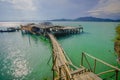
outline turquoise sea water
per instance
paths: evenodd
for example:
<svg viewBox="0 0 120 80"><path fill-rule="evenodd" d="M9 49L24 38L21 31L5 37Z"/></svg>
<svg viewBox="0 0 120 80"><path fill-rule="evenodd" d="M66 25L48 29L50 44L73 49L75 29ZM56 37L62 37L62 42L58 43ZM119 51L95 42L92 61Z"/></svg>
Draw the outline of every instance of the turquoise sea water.
<svg viewBox="0 0 120 80"><path fill-rule="evenodd" d="M48 39L43 38L45 37L33 35L23 34L19 31L20 32L6 33L0 33L0 80L42 80L47 78L50 80L52 80L52 73L51 69L52 65L51 61L48 65L47 63L52 53L50 44ZM53 22L53 24L61 25L78 27L78 25L82 25L84 28L84 33L79 34L70 36L62 37L58 38L58 41L61 45L74 64L78 66L80 65L81 55L82 52L85 52L115 66L119 66L118 65L116 61L116 57L114 51L114 40L113 42L115 35L115 27L120 23L114 22ZM19 26L19 24L25 24L23 23L10 22L4 23L5 22L0 22L0 27L6 27L15 26ZM97 63L97 66L96 73L98 73L105 70L106 70L110 69L104 65ZM102 77L104 78L115 74L113 73L111 73L111 74L103 76ZM89 62L90 60L92 65L93 61L90 59Z"/></svg>

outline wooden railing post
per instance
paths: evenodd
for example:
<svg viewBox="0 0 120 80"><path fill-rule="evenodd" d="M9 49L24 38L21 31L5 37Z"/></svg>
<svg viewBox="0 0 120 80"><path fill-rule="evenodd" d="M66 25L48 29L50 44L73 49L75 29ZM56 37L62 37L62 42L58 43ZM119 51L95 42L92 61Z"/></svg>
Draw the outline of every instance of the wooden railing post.
<svg viewBox="0 0 120 80"><path fill-rule="evenodd" d="M96 60L95 58L94 65L94 72L95 74L96 66Z"/></svg>
<svg viewBox="0 0 120 80"><path fill-rule="evenodd" d="M61 69L61 67L59 67L59 80L62 80Z"/></svg>
<svg viewBox="0 0 120 80"><path fill-rule="evenodd" d="M119 76L118 72L120 71L116 70L115 69L116 75L116 80L118 80L118 74Z"/></svg>
<svg viewBox="0 0 120 80"><path fill-rule="evenodd" d="M81 66L83 66L83 57L84 53L82 52L81 62Z"/></svg>

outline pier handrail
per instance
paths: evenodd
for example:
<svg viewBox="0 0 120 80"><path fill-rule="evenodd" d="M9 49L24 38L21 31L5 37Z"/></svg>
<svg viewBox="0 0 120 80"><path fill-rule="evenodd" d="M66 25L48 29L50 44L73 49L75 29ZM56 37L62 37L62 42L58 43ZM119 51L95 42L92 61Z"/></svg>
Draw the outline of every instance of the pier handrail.
<svg viewBox="0 0 120 80"><path fill-rule="evenodd" d="M82 52L81 65L81 66L85 66L83 64L83 58L85 57L86 60L88 65L89 66L91 71L95 73L96 67L96 63L97 61L107 66L112 68L112 70L108 70L101 72L97 73L98 76L100 76L100 75L112 72L115 72L116 76L115 74L116 78L115 80L118 80L119 75L118 72L120 72L120 68L119 68L108 63L104 61L90 55L84 52ZM86 56L90 57L90 58L94 59L94 69L93 71L90 65L89 61L88 61Z"/></svg>
<svg viewBox="0 0 120 80"><path fill-rule="evenodd" d="M92 56L84 52L81 54L83 54L99 62L105 64L105 65L110 67L116 70L120 71L120 68L114 66L104 61Z"/></svg>

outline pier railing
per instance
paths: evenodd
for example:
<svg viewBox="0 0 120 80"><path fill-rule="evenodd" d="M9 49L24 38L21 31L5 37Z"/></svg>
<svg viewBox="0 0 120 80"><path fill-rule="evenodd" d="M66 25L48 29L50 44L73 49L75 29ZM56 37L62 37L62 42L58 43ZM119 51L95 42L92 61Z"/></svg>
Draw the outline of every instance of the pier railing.
<svg viewBox="0 0 120 80"><path fill-rule="evenodd" d="M97 76L97 75L92 72L88 71L89 70L84 67L79 67L75 66L66 54L62 47L61 46L57 41L55 37L53 36L55 35L49 34L48 35L52 44L52 51L53 51L52 55L52 59L53 65L52 64L53 76L53 80L87 80L85 79L90 80L92 79L97 80L103 80Z"/></svg>
<svg viewBox="0 0 120 80"><path fill-rule="evenodd" d="M84 52L82 54L81 61L81 65L79 66L84 67L82 66L86 67L91 71L95 73L99 76L102 76L104 74L105 76L105 74L114 72L115 73L114 78L115 76L115 80L116 80L120 79L118 78L120 70L120 68L117 67L105 62L105 61L99 59L88 54ZM100 73L100 69L98 73L97 74L96 68L100 67L96 65L98 64L101 64L101 66L107 66L108 67L106 71L104 69L102 72L102 69ZM92 59L92 64L91 62ZM91 57L91 61L90 59ZM108 69L109 67L109 71Z"/></svg>

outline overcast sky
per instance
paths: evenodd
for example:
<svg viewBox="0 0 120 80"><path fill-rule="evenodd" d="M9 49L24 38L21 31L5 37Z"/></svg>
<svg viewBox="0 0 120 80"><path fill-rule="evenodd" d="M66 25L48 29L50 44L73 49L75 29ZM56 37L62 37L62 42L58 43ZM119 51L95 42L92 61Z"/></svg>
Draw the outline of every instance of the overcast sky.
<svg viewBox="0 0 120 80"><path fill-rule="evenodd" d="M63 18L72 19L80 17L89 16L104 18L118 19L119 18L120 20L120 0L0 0L0 20L39 20L56 19Z"/></svg>

